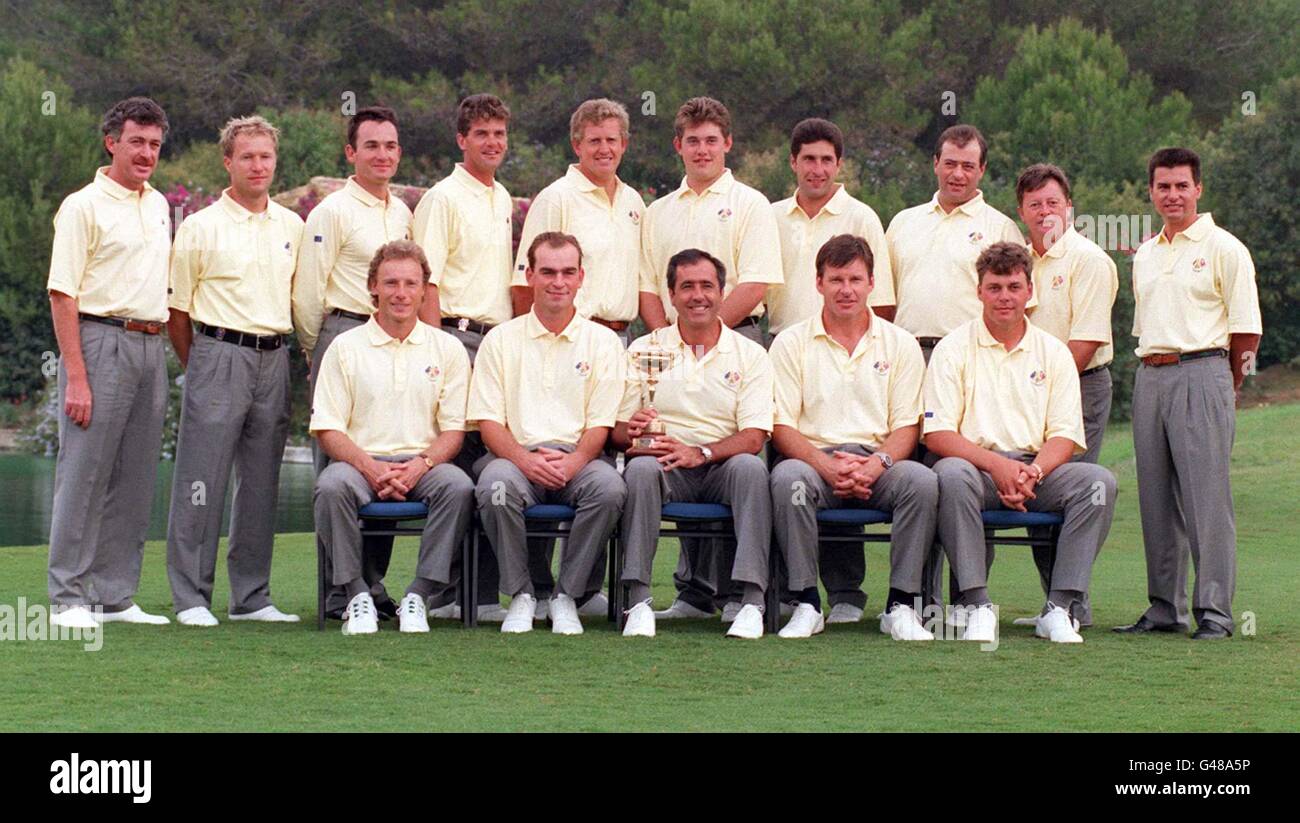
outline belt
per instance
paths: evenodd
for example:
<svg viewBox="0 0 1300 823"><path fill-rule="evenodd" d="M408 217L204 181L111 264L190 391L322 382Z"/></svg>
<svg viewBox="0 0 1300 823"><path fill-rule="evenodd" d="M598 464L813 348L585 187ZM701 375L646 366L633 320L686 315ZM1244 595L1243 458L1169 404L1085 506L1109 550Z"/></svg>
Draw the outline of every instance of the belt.
<svg viewBox="0 0 1300 823"><path fill-rule="evenodd" d="M1141 358L1143 365L1154 367L1159 367L1178 364L1187 361L1211 357L1228 357L1228 351L1220 348L1214 348L1184 353L1173 353L1148 355Z"/></svg>
<svg viewBox="0 0 1300 823"><path fill-rule="evenodd" d="M493 326L476 322L465 318L443 316L441 320L441 326L445 327L454 328L463 332L472 332L480 335L484 335L493 328Z"/></svg>
<svg viewBox="0 0 1300 823"><path fill-rule="evenodd" d="M751 315L740 321L731 328L736 329L748 326L760 326L759 318Z"/></svg>
<svg viewBox="0 0 1300 823"><path fill-rule="evenodd" d="M142 321L126 318L101 316L79 312L80 319L123 328L128 331L133 331L153 335L159 334L163 328L163 323L152 321Z"/></svg>
<svg viewBox="0 0 1300 823"><path fill-rule="evenodd" d="M934 348L942 338L940 337L917 337L916 339L921 347L926 348Z"/></svg>
<svg viewBox="0 0 1300 823"><path fill-rule="evenodd" d="M1080 373L1080 377L1086 376L1109 368L1109 363L1087 369Z"/></svg>
<svg viewBox="0 0 1300 823"><path fill-rule="evenodd" d="M595 317L589 319L616 332L621 332L627 329L630 324L626 321L613 321Z"/></svg>
<svg viewBox="0 0 1300 823"><path fill-rule="evenodd" d="M198 323L198 328L201 333L222 342L230 343L259 350L275 350L284 345L283 335L277 334L260 336L229 329Z"/></svg>
<svg viewBox="0 0 1300 823"><path fill-rule="evenodd" d="M329 314L343 318L355 320L364 323L370 319L370 315L368 315L352 312L337 308L330 310Z"/></svg>

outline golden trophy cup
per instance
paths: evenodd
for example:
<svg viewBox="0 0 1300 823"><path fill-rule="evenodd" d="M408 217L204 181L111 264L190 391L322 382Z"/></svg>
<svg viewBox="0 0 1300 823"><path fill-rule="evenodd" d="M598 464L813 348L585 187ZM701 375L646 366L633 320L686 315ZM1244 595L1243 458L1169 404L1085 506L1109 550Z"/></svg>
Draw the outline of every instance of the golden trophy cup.
<svg viewBox="0 0 1300 823"><path fill-rule="evenodd" d="M655 409L654 401L657 384L663 374L671 369L676 359L676 353L665 349L659 345L657 338L652 338L649 348L631 353L640 376L642 388L642 405L644 409ZM647 424L641 436L634 438L633 447L639 449L652 449L656 438L666 434L666 429L662 421L656 417Z"/></svg>

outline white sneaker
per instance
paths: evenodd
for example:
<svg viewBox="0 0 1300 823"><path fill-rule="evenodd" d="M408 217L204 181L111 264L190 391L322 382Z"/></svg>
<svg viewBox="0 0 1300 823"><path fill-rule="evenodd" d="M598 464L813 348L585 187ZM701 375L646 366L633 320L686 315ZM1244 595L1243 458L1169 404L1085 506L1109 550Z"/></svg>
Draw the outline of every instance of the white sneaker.
<svg viewBox="0 0 1300 823"><path fill-rule="evenodd" d="M269 605L249 613L239 614L232 613L227 616L233 621L245 621L279 623L295 623L300 622L300 616L296 614L289 614L281 612L275 605Z"/></svg>
<svg viewBox="0 0 1300 823"><path fill-rule="evenodd" d="M89 608L85 606L78 605L64 608L52 607L49 620L51 626L79 629L92 629L101 625Z"/></svg>
<svg viewBox="0 0 1300 823"><path fill-rule="evenodd" d="M118 622L157 625L165 625L170 623L170 619L162 615L155 615L144 612L138 605L134 604L126 610L115 612L104 612L98 618L100 623Z"/></svg>
<svg viewBox="0 0 1300 823"><path fill-rule="evenodd" d="M519 593L513 599L502 623L501 632L506 633L524 633L532 630L537 598L527 593Z"/></svg>
<svg viewBox="0 0 1300 823"><path fill-rule="evenodd" d="M733 623L742 608L742 604L737 601L731 601L726 603L722 611L721 620L722 624L728 624Z"/></svg>
<svg viewBox="0 0 1300 823"><path fill-rule="evenodd" d="M758 607L752 604L744 604L739 611L725 636L746 639L757 639L763 637L764 625L764 616Z"/></svg>
<svg viewBox="0 0 1300 823"><path fill-rule="evenodd" d="M219 624L217 619L207 607L198 606L186 609L177 613L177 622L182 625L202 627L213 627Z"/></svg>
<svg viewBox="0 0 1300 823"><path fill-rule="evenodd" d="M545 622L550 615L550 598L538 599L535 606L533 618L535 622Z"/></svg>
<svg viewBox="0 0 1300 823"><path fill-rule="evenodd" d="M912 607L897 602L890 611L880 615L880 633L889 634L894 640L903 641L934 641L934 635L926 629L916 612Z"/></svg>
<svg viewBox="0 0 1300 823"><path fill-rule="evenodd" d="M575 600L566 594L557 594L550 601L550 616L553 634L568 635L579 635L584 632L578 614Z"/></svg>
<svg viewBox="0 0 1300 823"><path fill-rule="evenodd" d="M830 624L836 624L855 623L860 621L864 615L864 610L849 603L840 602L834 605L831 610L826 622Z"/></svg>
<svg viewBox="0 0 1300 823"><path fill-rule="evenodd" d="M607 595L602 591L594 594L588 601L578 608L578 614L581 616L587 616L598 617L607 616L609 603Z"/></svg>
<svg viewBox="0 0 1300 823"><path fill-rule="evenodd" d="M428 633L430 629L427 618L427 607L424 597L414 593L408 593L401 600L398 607L399 631L405 633Z"/></svg>
<svg viewBox="0 0 1300 823"><path fill-rule="evenodd" d="M967 624L968 612L972 610L967 607L955 604L951 604L946 608L945 625L956 628L964 628Z"/></svg>
<svg viewBox="0 0 1300 823"><path fill-rule="evenodd" d="M982 642L986 643L994 642L997 629L997 616L990 605L984 605L966 610L966 627L961 639L967 641Z"/></svg>
<svg viewBox="0 0 1300 823"><path fill-rule="evenodd" d="M1077 625L1064 609L1053 604L1049 601L1047 605L1049 611L1037 619L1035 627L1035 636L1046 638L1055 643L1082 643L1083 639L1077 630Z"/></svg>
<svg viewBox="0 0 1300 823"><path fill-rule="evenodd" d="M648 600L634 605L626 614L625 626L623 632L623 637L654 637L656 633L655 614Z"/></svg>
<svg viewBox="0 0 1300 823"><path fill-rule="evenodd" d="M694 619L709 618L715 616L713 611L707 612L677 598L667 610L654 611L654 616L659 619L675 619L690 618Z"/></svg>
<svg viewBox="0 0 1300 823"><path fill-rule="evenodd" d="M342 631L343 635L356 635L377 633L378 629L377 615L373 599L368 592L362 592L352 598L345 610Z"/></svg>
<svg viewBox="0 0 1300 823"><path fill-rule="evenodd" d="M824 631L825 621L820 610L811 604L807 603L800 603L794 611L790 620L779 632L779 637L786 638L807 638Z"/></svg>

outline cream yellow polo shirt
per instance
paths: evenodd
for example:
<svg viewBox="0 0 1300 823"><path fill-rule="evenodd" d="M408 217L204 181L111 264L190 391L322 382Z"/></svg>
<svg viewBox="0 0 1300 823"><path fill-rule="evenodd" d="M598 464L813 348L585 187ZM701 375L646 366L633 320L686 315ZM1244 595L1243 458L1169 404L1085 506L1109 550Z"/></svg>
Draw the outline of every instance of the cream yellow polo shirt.
<svg viewBox="0 0 1300 823"><path fill-rule="evenodd" d="M919 424L923 414L922 391L925 367L920 348L915 338L880 317L873 316L868 329L851 353L827 333L821 311L810 318L794 325L777 336L769 351L775 372L775 423L797 429L818 449L854 443L876 450L895 429Z"/></svg>
<svg viewBox="0 0 1300 823"><path fill-rule="evenodd" d="M1139 338L1136 352L1139 357L1160 353L1184 353L1213 348L1228 348L1230 334L1263 334L1254 266L1248 250L1238 239L1215 224L1210 213L1204 213L1184 231L1177 233L1171 243L1162 231L1139 247L1133 260L1133 283L1135 298L1133 334Z"/></svg>
<svg viewBox="0 0 1300 823"><path fill-rule="evenodd" d="M54 218L54 239L47 288L77 299L79 312L165 323L168 317L167 299L168 263L171 239L167 200L146 182L141 192L128 190L107 176L108 166L98 169L93 182L65 198Z"/></svg>
<svg viewBox="0 0 1300 823"><path fill-rule="evenodd" d="M363 451L376 456L411 455L425 450L441 432L465 430L465 412L470 373L469 359L462 344L452 336L419 321L405 340L397 340L386 333L373 316L366 323L340 334L325 352L314 395L310 431L314 434L324 430L342 431Z"/></svg>
<svg viewBox="0 0 1300 823"><path fill-rule="evenodd" d="M946 214L943 210L935 193L930 202L900 211L891 222L886 234L889 247L897 301L896 324L917 337L942 337L964 323L982 315L982 306L976 294L978 283L975 261L984 249L996 242L1005 241L1023 245L1025 241L1014 221L986 204L982 192Z"/></svg>
<svg viewBox="0 0 1300 823"><path fill-rule="evenodd" d="M676 322L676 311L670 303L667 281L667 266L671 256L684 249L695 248L708 252L722 261L726 268L725 298L737 283L781 284L783 278L778 230L768 200L760 192L734 179L730 170L726 170L702 195L696 195L684 178L680 187L648 206L643 220L642 251L639 291L656 294L660 297L670 324ZM750 315L757 317L763 314L764 306L761 300Z"/></svg>
<svg viewBox="0 0 1300 823"><path fill-rule="evenodd" d="M640 225L645 211L644 201L636 190L619 181L613 203L603 188L594 183L575 165L570 165L565 175L542 190L529 206L515 262L511 286L526 286L527 252L533 240L542 232L557 231L573 235L579 240L583 254L584 282L576 297L575 306L582 316L631 323L638 315L638 271L641 253Z"/></svg>
<svg viewBox="0 0 1300 823"><path fill-rule="evenodd" d="M464 318L487 325L498 325L512 318L512 308L509 291L512 261L512 221L513 201L504 186L495 179L492 186L485 186L457 163L452 173L425 193L416 208L413 225L413 238L424 249L432 271L431 284L437 287L442 317Z"/></svg>
<svg viewBox="0 0 1300 823"><path fill-rule="evenodd" d="M1111 258L1095 243L1080 234L1072 226L1040 257L1030 244L1028 248L1033 265L1034 290L1037 306L1027 311L1034 324L1063 342L1073 340L1101 343L1084 369L1091 369L1110 363L1113 359L1111 312L1118 290L1117 267Z"/></svg>
<svg viewBox="0 0 1300 823"><path fill-rule="evenodd" d="M677 323L637 339L629 346L627 378L617 419L626 422L645 405L642 400L642 375L635 365L635 353L652 347L652 342L657 339L659 347L676 353L677 357L671 368L660 377L656 388L654 405L668 435L691 447L714 443L748 428L757 428L770 433L773 425L773 372L771 362L762 346L719 323L722 329L717 345L700 356L683 341Z"/></svg>
<svg viewBox="0 0 1300 823"><path fill-rule="evenodd" d="M560 334L549 332L532 311L492 329L480 344L471 385L467 416L470 421L493 421L506 427L523 448L531 449L550 441L576 445L584 432L592 428L614 426L625 377L625 351L616 333L575 313L574 317Z"/></svg>
<svg viewBox="0 0 1300 823"><path fill-rule="evenodd" d="M1028 322L1022 339L1010 352L990 334L981 316L959 327L936 345L927 370L924 389L924 432L926 436L938 431L955 431L978 446L997 451L1019 451L1037 453L1051 437L1066 437L1075 444L1075 455L1086 450L1078 373L1066 344Z"/></svg>
<svg viewBox="0 0 1300 823"><path fill-rule="evenodd" d="M400 198L391 193L386 201L374 197L350 177L343 188L326 196L308 215L303 233L303 241L293 287L293 317L301 346L309 352L313 350L325 315L335 308L369 316L374 310L367 284L369 264L378 248L390 241L409 239L411 211Z"/></svg>
<svg viewBox="0 0 1300 823"><path fill-rule="evenodd" d="M259 335L286 334L292 331L290 296L304 222L296 213L269 200L266 211L253 214L235 201L227 188L218 201L185 219L178 231L172 250L170 308L185 312L201 323Z"/></svg>
<svg viewBox="0 0 1300 823"><path fill-rule="evenodd" d="M816 289L816 257L822 246L834 235L849 234L864 238L873 253L873 289L867 300L870 306L893 306L896 302L888 245L880 218L871 207L849 195L842 185L814 218L809 218L793 196L773 204L773 211L779 229L784 283L769 289L767 295L770 333L776 334L821 312L823 305L822 295Z"/></svg>

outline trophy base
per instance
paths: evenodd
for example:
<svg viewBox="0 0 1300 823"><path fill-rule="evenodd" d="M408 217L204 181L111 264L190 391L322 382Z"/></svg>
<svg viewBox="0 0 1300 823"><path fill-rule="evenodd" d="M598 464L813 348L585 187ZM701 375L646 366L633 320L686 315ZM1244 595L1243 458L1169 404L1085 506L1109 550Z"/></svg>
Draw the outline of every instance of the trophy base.
<svg viewBox="0 0 1300 823"><path fill-rule="evenodd" d="M635 449L646 450L654 448L656 439L663 433L656 434L647 434L633 439L632 444Z"/></svg>

